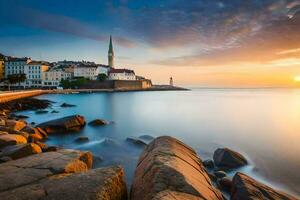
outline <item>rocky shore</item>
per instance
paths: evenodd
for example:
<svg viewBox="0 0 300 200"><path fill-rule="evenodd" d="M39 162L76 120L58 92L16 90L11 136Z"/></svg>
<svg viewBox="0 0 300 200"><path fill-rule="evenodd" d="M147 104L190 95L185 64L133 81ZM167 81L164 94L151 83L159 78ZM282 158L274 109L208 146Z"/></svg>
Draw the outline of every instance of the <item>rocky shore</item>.
<svg viewBox="0 0 300 200"><path fill-rule="evenodd" d="M202 200L221 200L229 198L233 200L255 200L259 199L270 200L280 199L287 200L296 200L296 198L272 188L238 171L231 179L227 174L229 170L236 170L248 164L247 160L242 154L227 148L220 148L215 151L212 159L203 161L192 148L173 137L165 136L156 138L146 135L135 138L127 138L126 142L143 149L137 164L132 186L125 182L125 175L122 166L113 166L102 168L93 168L94 159L91 152L68 149L63 149L43 143L50 134L71 134L87 125L84 116L76 115L69 116L35 125L29 124L25 121L27 116L18 115L15 111L26 110L42 110L51 105L51 101L34 99L22 99L0 104L0 199L8 200L55 199L124 200L128 199L135 200L169 200L173 199ZM97 119L89 123L92 126L104 126L110 123L104 120ZM78 138L78 142L88 141L88 138Z"/></svg>

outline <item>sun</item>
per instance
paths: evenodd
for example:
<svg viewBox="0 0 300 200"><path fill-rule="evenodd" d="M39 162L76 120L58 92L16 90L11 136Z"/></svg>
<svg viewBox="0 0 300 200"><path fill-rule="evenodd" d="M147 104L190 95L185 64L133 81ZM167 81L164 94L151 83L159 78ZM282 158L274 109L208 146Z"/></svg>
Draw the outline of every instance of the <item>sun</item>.
<svg viewBox="0 0 300 200"><path fill-rule="evenodd" d="M295 76L294 79L295 82L300 82L300 76Z"/></svg>

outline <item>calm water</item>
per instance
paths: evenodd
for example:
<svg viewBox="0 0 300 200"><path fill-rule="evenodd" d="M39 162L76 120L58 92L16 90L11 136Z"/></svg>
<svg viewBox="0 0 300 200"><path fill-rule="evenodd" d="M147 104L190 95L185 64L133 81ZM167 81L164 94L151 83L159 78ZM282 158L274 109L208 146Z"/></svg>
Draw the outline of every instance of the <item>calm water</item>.
<svg viewBox="0 0 300 200"><path fill-rule="evenodd" d="M142 149L131 146L124 142L127 137L148 134L153 136L168 135L175 136L196 149L202 159L211 158L214 150L219 147L229 147L242 153L250 160L251 164L239 170L273 186L294 194L300 197L300 90L285 90L275 89L271 90L254 89L250 90L226 89L198 89L190 91L150 92L106 93L44 95L37 98L48 99L56 102L50 110L56 109L61 113L37 115L32 111L22 112L30 116L29 120L38 123L64 116L75 114L80 114L86 117L87 121L100 118L112 121L115 123L102 127L94 128L87 125L80 133L63 136L51 136L47 143L65 147L92 151L95 156L103 157L103 162L96 162L97 167L115 164L124 165L127 181L131 181L136 163ZM82 145L74 143L74 139L82 135L90 137L90 142ZM60 108L59 105L64 102L77 105L77 107L67 108Z"/></svg>

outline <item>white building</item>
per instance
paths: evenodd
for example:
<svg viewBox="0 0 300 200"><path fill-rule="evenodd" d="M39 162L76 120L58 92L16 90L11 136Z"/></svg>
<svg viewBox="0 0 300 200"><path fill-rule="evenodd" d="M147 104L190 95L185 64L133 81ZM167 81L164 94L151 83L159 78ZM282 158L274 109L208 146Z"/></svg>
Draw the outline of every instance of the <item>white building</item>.
<svg viewBox="0 0 300 200"><path fill-rule="evenodd" d="M136 80L135 72L133 70L125 69L111 69L109 72L109 74L108 79L111 80Z"/></svg>
<svg viewBox="0 0 300 200"><path fill-rule="evenodd" d="M5 76L7 79L8 75L17 74L25 74L26 76L26 81L22 83L20 83L21 86L28 87L41 87L42 85L42 74L49 69L49 64L44 62L33 61L29 58L20 58L8 57L5 61Z"/></svg>
<svg viewBox="0 0 300 200"><path fill-rule="evenodd" d="M83 77L92 80L96 80L99 74L103 74L101 73L108 75L109 67L104 65L80 65L74 68L74 77Z"/></svg>
<svg viewBox="0 0 300 200"><path fill-rule="evenodd" d="M43 86L46 87L55 87L59 86L61 81L63 80L67 80L72 78L72 73L64 71L65 70L59 69L52 69L54 70L50 70L43 73Z"/></svg>

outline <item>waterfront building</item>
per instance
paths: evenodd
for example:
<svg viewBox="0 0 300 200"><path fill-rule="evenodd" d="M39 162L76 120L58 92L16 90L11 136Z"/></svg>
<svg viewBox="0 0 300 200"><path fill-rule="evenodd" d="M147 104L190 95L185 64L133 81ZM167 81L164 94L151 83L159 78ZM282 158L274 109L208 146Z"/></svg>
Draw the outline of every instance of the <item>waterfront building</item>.
<svg viewBox="0 0 300 200"><path fill-rule="evenodd" d="M57 87L59 86L61 81L63 80L67 80L72 79L72 73L70 72L68 72L62 69L51 69L43 73L43 87Z"/></svg>
<svg viewBox="0 0 300 200"><path fill-rule="evenodd" d="M10 57L6 57L5 60L5 78L9 77L8 76L8 75L17 74L24 74L25 72L25 66L32 61L31 58L26 57L22 58Z"/></svg>
<svg viewBox="0 0 300 200"><path fill-rule="evenodd" d="M108 53L108 66L111 68L115 67L114 66L114 54L112 41L112 37L110 36L109 48Z"/></svg>
<svg viewBox="0 0 300 200"><path fill-rule="evenodd" d="M5 74L4 59L0 58L0 81L2 81L4 79L5 75Z"/></svg>
<svg viewBox="0 0 300 200"><path fill-rule="evenodd" d="M135 72L133 70L125 69L111 69L109 72L108 79L111 80L136 80Z"/></svg>
<svg viewBox="0 0 300 200"><path fill-rule="evenodd" d="M81 65L74 67L74 77L77 78L82 77L86 78L90 80L96 80L99 74L104 74L108 75L109 69L110 69L109 66L103 65L85 65L81 64Z"/></svg>

